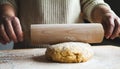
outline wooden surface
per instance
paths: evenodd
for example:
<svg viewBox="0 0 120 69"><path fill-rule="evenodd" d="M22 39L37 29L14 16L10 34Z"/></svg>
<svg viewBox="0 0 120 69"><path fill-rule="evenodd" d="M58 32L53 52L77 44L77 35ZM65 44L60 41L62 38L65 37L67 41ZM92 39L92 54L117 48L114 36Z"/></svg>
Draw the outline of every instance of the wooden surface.
<svg viewBox="0 0 120 69"><path fill-rule="evenodd" d="M92 24L35 24L31 25L31 41L32 45L46 44L50 44L59 43L65 42L68 41L66 42L76 41L91 43L100 43L103 39L104 35L104 31L102 26L101 24L93 23L95 24L90 23Z"/></svg>
<svg viewBox="0 0 120 69"><path fill-rule="evenodd" d="M33 49L26 49L16 50L12 50L0 51L0 69L120 69L120 47L119 47L108 45L104 46L93 46L92 48L95 53L93 58L87 62L81 63L61 63L51 62L45 59L45 58L44 54L46 49L45 48L39 49L41 48Z"/></svg>

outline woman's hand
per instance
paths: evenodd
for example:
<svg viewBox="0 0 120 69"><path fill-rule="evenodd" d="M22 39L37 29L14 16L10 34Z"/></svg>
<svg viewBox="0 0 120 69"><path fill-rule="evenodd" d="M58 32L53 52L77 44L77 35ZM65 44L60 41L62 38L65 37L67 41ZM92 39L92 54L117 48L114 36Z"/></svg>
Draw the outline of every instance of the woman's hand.
<svg viewBox="0 0 120 69"><path fill-rule="evenodd" d="M8 5L4 5L0 6L0 43L5 44L11 42L9 41L14 41L16 43L23 40L23 34L20 23L19 19L15 16L15 13L12 7Z"/></svg>
<svg viewBox="0 0 120 69"><path fill-rule="evenodd" d="M107 39L111 38L109 39L113 39L119 36L120 36L120 18L113 12L107 12L109 13L105 13L102 17L102 18L101 22L104 28L105 32L105 36Z"/></svg>
<svg viewBox="0 0 120 69"><path fill-rule="evenodd" d="M105 37L108 39L113 39L119 36L120 36L120 19L111 9L104 5L98 5L98 6L94 8L91 15L92 19L93 22L97 22L102 24L104 28L105 33Z"/></svg>

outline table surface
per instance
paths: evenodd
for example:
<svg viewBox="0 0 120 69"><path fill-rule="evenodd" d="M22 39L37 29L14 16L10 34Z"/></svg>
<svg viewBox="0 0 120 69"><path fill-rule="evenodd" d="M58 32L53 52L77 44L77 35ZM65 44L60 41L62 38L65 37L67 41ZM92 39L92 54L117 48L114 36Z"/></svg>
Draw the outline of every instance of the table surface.
<svg viewBox="0 0 120 69"><path fill-rule="evenodd" d="M92 46L93 52L94 50L94 55L92 59L86 62L82 63L63 63L51 62L45 59L45 56L44 56L46 48L45 50L45 48L41 48L27 49L12 50L8 50L0 51L0 69L120 69L120 47L110 45L106 45L104 46Z"/></svg>

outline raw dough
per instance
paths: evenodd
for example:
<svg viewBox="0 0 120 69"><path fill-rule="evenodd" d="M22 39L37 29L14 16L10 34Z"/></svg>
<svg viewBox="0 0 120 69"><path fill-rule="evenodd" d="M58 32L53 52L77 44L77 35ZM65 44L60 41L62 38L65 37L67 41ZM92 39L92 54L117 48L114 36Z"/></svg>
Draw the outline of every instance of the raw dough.
<svg viewBox="0 0 120 69"><path fill-rule="evenodd" d="M66 43L62 43L50 46L51 47L48 47L45 54L47 59L48 59L59 62L71 63L84 62L88 61L93 55L93 50L91 49L91 45L87 43L77 42L64 42Z"/></svg>

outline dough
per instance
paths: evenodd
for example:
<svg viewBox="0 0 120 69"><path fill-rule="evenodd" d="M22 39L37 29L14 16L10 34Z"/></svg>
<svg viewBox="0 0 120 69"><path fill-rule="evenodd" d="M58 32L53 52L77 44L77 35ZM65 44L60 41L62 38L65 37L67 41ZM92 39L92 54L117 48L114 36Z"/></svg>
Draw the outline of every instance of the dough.
<svg viewBox="0 0 120 69"><path fill-rule="evenodd" d="M52 60L58 62L73 63L81 62L85 62L89 60L93 55L93 50L91 49L91 45L87 43L77 42L66 42L64 43L56 44L49 47L47 49L45 54L47 59Z"/></svg>

